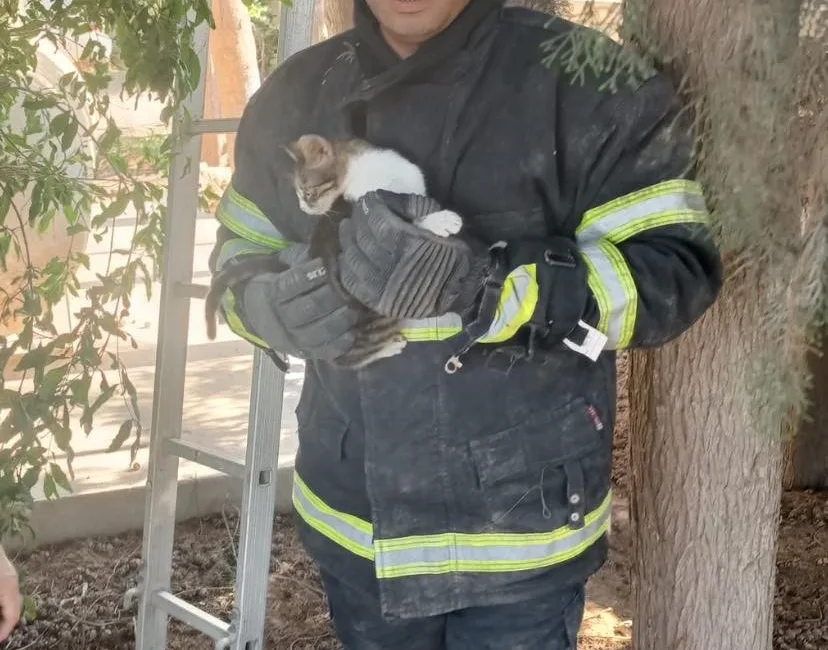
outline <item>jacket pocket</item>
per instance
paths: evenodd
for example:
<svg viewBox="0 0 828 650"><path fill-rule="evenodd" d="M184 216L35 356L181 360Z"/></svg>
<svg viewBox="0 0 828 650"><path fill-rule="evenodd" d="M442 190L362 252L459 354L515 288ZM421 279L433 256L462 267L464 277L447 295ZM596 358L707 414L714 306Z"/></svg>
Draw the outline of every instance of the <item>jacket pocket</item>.
<svg viewBox="0 0 828 650"><path fill-rule="evenodd" d="M561 408L535 413L519 424L489 436L473 440L469 444L478 487L487 511L486 516L497 528L525 530L546 529L550 526L568 525L573 528L582 527L588 508L595 508L605 494L609 479L609 463L603 460L611 456L611 438L595 409L582 398L577 398Z"/></svg>

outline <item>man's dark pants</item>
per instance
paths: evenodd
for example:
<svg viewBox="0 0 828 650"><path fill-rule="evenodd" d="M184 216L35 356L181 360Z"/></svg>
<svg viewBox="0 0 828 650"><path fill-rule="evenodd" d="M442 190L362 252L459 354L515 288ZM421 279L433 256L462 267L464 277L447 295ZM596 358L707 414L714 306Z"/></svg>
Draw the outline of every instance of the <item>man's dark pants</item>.
<svg viewBox="0 0 828 650"><path fill-rule="evenodd" d="M345 650L576 650L578 632L583 616L585 600L585 584L580 584L553 591L543 597L513 604L466 609L439 616L422 619L388 621L381 616L379 601L373 596L347 585L328 573L322 572L322 578L336 632Z"/></svg>

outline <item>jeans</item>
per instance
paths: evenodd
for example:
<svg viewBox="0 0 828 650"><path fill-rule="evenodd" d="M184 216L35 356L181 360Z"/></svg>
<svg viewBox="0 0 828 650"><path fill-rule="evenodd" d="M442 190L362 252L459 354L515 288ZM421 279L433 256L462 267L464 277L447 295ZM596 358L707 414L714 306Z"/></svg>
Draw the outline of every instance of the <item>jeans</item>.
<svg viewBox="0 0 828 650"><path fill-rule="evenodd" d="M511 604L467 609L429 618L388 621L381 616L379 601L371 595L348 586L333 576L323 572L322 578L336 632L345 650L576 650L578 631L583 617L585 601L585 584L570 586L552 592L543 598Z"/></svg>

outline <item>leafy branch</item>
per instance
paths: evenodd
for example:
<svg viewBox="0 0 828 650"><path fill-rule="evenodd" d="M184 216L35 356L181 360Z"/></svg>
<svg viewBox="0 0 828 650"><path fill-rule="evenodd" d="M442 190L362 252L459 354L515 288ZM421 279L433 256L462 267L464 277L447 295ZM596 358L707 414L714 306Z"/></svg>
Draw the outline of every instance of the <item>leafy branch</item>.
<svg viewBox="0 0 828 650"><path fill-rule="evenodd" d="M138 347L124 327L135 288L142 284L148 300L161 268L165 214L164 176L175 144L168 135L152 157L144 156L139 174L123 153L122 133L110 115L109 98L113 65L126 68L122 92L131 96L149 95L165 103L161 119L168 124L201 77L198 56L192 44L196 27L212 20L208 0L75 0L71 3L25 2L19 12L17 0L0 0L0 14L17 17L0 27L0 269L6 274L0 292L0 324L16 332L0 335L0 531L0 536L31 533L28 523L34 489L41 480L45 496L51 499L72 488L73 430L78 426L89 435L101 408L113 398L123 399L128 414L108 448L114 452L131 440L131 456L134 461L144 429L136 389L121 358L121 342ZM91 262L78 244L90 239L110 244L106 266L81 297L83 275L90 276ZM54 85L43 84L39 77L45 57L56 54L74 64ZM44 259L39 239L62 228L72 240L65 254ZM114 239L115 221L127 213L135 217L129 244L119 250ZM80 307L61 322L59 307L71 299ZM111 51L103 34L114 36L118 51Z"/></svg>

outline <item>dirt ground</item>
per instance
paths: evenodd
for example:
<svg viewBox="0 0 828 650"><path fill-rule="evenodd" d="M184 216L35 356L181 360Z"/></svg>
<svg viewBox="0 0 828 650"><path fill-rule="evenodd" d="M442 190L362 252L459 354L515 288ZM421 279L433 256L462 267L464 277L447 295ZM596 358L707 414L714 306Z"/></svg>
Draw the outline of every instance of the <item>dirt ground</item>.
<svg viewBox="0 0 828 650"><path fill-rule="evenodd" d="M133 646L133 608L124 608L123 595L135 582L140 559L141 534L137 533L118 537L82 540L39 550L17 562L22 573L24 591L35 599L38 609L36 621L18 629L6 647L10 650L130 650ZM783 498L783 520L780 530L774 650L823 650L828 647L828 494L786 493ZM267 650L333 650L340 648L331 631L323 593L312 565L299 546L290 518L279 517L272 544ZM627 404L623 389L619 395L615 480L617 499L610 560L589 585L589 600L578 650L620 650L630 648L631 616L629 566L630 535L625 511L627 480L626 466ZM173 592L218 616L228 618L232 609L235 550L238 541L236 512L229 511L219 515L178 525L175 545ZM212 650L212 642L174 622L170 626L169 650Z"/></svg>

